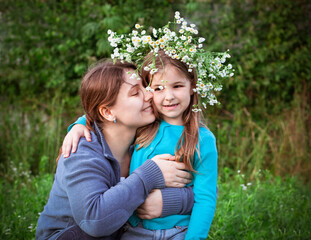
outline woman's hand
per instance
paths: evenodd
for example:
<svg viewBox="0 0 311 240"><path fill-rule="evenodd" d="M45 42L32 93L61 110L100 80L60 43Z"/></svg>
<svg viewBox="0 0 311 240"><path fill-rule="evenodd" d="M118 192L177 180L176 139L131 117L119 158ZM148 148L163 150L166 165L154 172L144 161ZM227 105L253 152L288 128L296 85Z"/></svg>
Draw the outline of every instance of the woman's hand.
<svg viewBox="0 0 311 240"><path fill-rule="evenodd" d="M91 135L89 130L84 125L80 124L75 124L67 134L64 139L62 147L62 153L65 158L68 157L69 157L71 148L72 148L72 153L75 153L77 149L78 144L81 137L85 137L87 141L91 142Z"/></svg>
<svg viewBox="0 0 311 240"><path fill-rule="evenodd" d="M142 219L151 219L156 218L161 216L162 212L163 205L162 194L160 189L155 189L151 191L143 204L138 207L136 211L139 218L140 217Z"/></svg>
<svg viewBox="0 0 311 240"><path fill-rule="evenodd" d="M151 159L158 165L158 166L162 172L165 182L166 187L183 187L187 184L191 182L192 175L184 170L186 170L186 165L183 163L174 161L175 157L169 154L160 154L162 155L157 155Z"/></svg>

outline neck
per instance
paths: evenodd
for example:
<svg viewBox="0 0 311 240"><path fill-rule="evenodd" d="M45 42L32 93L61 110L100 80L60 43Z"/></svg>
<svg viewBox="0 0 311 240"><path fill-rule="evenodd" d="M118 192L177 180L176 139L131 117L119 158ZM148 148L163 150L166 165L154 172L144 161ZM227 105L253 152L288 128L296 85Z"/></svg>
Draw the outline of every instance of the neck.
<svg viewBox="0 0 311 240"><path fill-rule="evenodd" d="M104 135L108 145L113 155L119 163L120 164L121 174L122 177L127 177L129 172L130 157L129 152L129 148L131 144L133 144L136 132L137 129L130 129L115 123L108 123L103 127L102 132Z"/></svg>

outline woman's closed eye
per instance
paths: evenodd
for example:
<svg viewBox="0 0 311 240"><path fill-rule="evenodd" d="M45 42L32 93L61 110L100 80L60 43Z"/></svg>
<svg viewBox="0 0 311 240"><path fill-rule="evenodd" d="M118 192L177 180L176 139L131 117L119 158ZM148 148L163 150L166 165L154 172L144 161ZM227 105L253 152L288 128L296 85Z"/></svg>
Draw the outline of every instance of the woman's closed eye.
<svg viewBox="0 0 311 240"><path fill-rule="evenodd" d="M175 85L174 88L179 88L184 87L184 85Z"/></svg>
<svg viewBox="0 0 311 240"><path fill-rule="evenodd" d="M132 96L136 96L140 93L138 91L134 91L131 95Z"/></svg>

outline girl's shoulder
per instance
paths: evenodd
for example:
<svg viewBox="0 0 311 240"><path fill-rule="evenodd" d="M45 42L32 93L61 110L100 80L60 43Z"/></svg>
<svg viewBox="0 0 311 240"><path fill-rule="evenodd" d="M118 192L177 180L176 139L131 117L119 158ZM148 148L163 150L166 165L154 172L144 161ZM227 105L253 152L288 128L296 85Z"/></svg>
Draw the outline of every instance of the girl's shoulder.
<svg viewBox="0 0 311 240"><path fill-rule="evenodd" d="M209 140L213 140L215 141L216 139L213 133L205 126L201 126L199 129L199 141L206 140L211 139Z"/></svg>

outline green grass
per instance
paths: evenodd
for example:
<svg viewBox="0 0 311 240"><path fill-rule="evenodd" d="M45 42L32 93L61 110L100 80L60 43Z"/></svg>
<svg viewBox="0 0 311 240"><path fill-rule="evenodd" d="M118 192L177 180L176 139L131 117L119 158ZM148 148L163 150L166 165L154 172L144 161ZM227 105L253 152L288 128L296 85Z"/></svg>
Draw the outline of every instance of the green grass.
<svg viewBox="0 0 311 240"><path fill-rule="evenodd" d="M209 234L208 239L310 239L311 235L311 231L309 223L311 222L311 193L308 191L307 186L301 185L299 181L292 177L282 180L278 177L274 177L268 172L258 172L251 183L240 173L234 173L226 167L222 172L218 187L219 191L216 214ZM21 174L15 171L14 181L1 180L0 189L0 204L1 208L0 235L0 239L34 239L37 220L39 215L47 201L48 196L53 180L53 176L49 174L34 177L24 173ZM14 169L11 174L14 174Z"/></svg>
<svg viewBox="0 0 311 240"><path fill-rule="evenodd" d="M232 174L232 171L228 169L223 169L223 180L219 185L219 194L216 213L209 235L208 239L310 239L311 235L310 223L311 221L311 193L308 189L308 186L303 186L296 178L290 177L282 180L280 177L273 177L269 171L257 171L253 181L249 181L243 174L239 173Z"/></svg>
<svg viewBox="0 0 311 240"><path fill-rule="evenodd" d="M30 176L27 172L17 175L23 175L15 179L13 183L6 180L0 180L0 204L1 208L0 210L1 214L0 231L0 239L34 239L37 220L41 211L42 213L43 207L47 201L52 184L53 176L49 174L35 177Z"/></svg>

